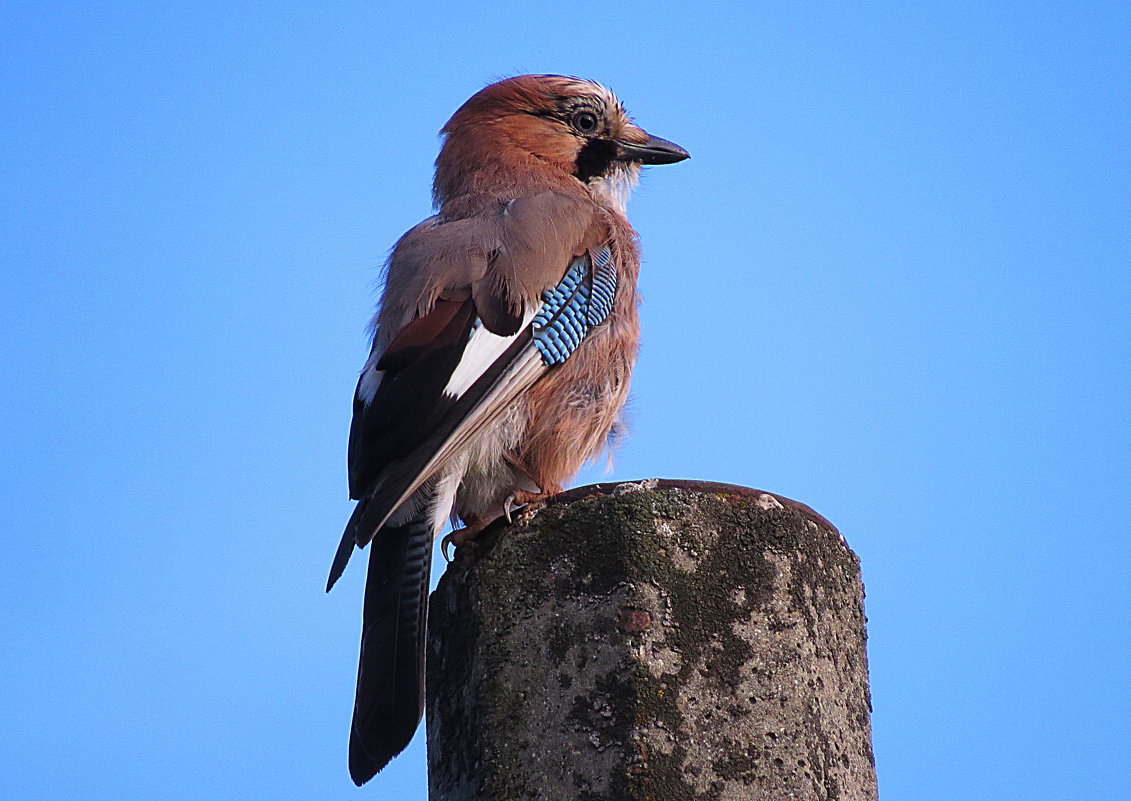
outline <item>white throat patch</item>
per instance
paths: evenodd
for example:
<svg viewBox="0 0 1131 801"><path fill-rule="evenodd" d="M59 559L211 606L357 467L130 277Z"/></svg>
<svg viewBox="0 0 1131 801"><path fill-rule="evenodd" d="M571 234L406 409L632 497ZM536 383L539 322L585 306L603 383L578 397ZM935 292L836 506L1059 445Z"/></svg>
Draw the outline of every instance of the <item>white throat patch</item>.
<svg viewBox="0 0 1131 801"><path fill-rule="evenodd" d="M601 199L625 216L628 198L638 183L639 178L640 166L633 164L627 168L614 171L611 175L591 178L588 184L591 191Z"/></svg>

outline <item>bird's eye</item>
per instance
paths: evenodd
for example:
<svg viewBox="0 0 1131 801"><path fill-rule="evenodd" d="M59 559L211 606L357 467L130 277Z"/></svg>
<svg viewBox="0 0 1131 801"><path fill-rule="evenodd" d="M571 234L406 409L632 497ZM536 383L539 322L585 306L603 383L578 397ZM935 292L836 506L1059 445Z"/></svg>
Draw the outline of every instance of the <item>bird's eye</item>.
<svg viewBox="0 0 1131 801"><path fill-rule="evenodd" d="M591 112L585 111L581 111L574 116L572 121L574 126L579 132L586 133L592 133L598 128L598 119L596 115Z"/></svg>

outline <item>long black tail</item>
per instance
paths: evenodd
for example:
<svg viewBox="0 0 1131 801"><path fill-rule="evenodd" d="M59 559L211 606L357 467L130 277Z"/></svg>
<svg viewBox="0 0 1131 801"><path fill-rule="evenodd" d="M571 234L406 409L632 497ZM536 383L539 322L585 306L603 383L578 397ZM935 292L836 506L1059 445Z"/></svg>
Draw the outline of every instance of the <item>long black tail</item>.
<svg viewBox="0 0 1131 801"><path fill-rule="evenodd" d="M409 743L420 721L424 703L425 639L433 532L429 517L425 512L401 527L384 527L371 543L364 602L360 660L349 750L349 768L352 780L359 786L370 779Z"/></svg>

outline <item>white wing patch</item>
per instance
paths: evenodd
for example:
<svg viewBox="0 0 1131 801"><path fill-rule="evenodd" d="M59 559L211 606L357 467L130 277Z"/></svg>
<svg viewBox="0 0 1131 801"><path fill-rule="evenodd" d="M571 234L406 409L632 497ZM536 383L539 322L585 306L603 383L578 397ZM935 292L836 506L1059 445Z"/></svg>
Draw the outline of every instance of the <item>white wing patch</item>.
<svg viewBox="0 0 1131 801"><path fill-rule="evenodd" d="M519 334L503 337L492 333L477 321L466 346L462 357L445 386L444 393L450 397L457 398L467 391L474 383L503 353ZM367 406L372 402L381 383L383 372L375 368L383 353L376 350L371 354L362 371L357 391L358 398ZM529 310L523 320L519 333L527 327L541 306Z"/></svg>
<svg viewBox="0 0 1131 801"><path fill-rule="evenodd" d="M521 332L528 326L539 309L535 308L528 311L517 334L505 337L494 334L478 321L472 332L461 359L452 374L444 390L444 394L457 399L470 388L474 383L504 352Z"/></svg>

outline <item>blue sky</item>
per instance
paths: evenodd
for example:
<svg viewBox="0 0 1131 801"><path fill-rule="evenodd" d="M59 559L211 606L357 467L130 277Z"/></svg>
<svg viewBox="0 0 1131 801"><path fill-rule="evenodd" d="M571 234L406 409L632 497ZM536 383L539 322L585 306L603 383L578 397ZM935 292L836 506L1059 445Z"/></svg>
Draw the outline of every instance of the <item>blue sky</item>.
<svg viewBox="0 0 1131 801"><path fill-rule="evenodd" d="M629 209L643 244L643 348L633 388L630 435L609 478L700 478L755 486L804 501L838 524L862 559L868 595L875 743L881 790L886 799L1096 799L1122 796L1131 741L1131 538L1128 533L1131 255L1131 8L1125 3L866 3L714 4L575 2L555 20L542 4L185 4L7 3L0 15L0 425L2 532L0 719L5 795L15 799L425 798L423 737L362 791L352 788L345 767L363 572L351 569L329 597L321 586L349 507L344 460L351 399L380 263L395 237L427 214L437 130L463 100L491 79L521 72L566 72L609 84L648 130L686 146L693 160L648 172Z"/></svg>

